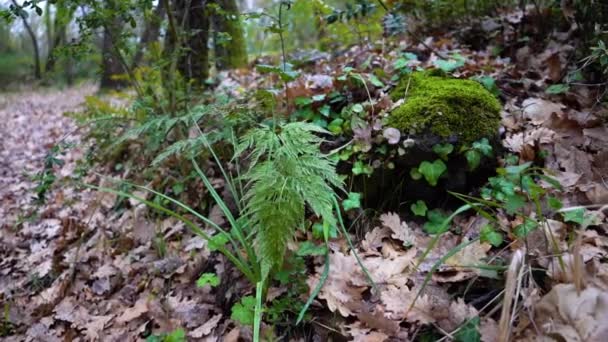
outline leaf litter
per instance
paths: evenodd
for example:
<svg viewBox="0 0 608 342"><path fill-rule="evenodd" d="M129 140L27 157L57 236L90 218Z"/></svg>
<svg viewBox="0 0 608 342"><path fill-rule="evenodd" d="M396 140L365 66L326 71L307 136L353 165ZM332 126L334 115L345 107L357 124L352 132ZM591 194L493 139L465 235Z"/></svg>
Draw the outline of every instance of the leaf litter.
<svg viewBox="0 0 608 342"><path fill-rule="evenodd" d="M517 312L511 331L515 340L543 340L602 341L608 339L605 323L608 318L608 267L605 261L608 254L607 225L603 207L608 201L608 132L602 117L607 109L596 106L587 88L574 87L563 95L548 95L540 91L556 81L566 67L571 47L553 36L543 52L534 53L527 47L517 50L515 66L484 51L471 51L450 37L426 41L443 52L458 49L465 63L456 76L471 76L490 66L500 89L506 94L503 112L503 147L528 162L543 156L546 167L565 189L559 195L566 208L584 205L597 222L581 232L568 223L548 218L543 227L530 235L525 243L514 243L499 249L475 240L444 261L443 257L457 246L474 240L480 235L481 216L472 217L470 222L456 220L435 243L416 220L405 222L398 213L380 213L378 224L370 226L356 248L378 291L371 285L344 239L334 239L330 245L330 273L313 306L337 314L331 327L355 341L413 340L424 327L432 326L449 338L467 332L468 323L476 325L482 341L497 341L500 335L498 303L512 299ZM78 127L62 113L77 110L84 97L96 91L93 85L59 92L27 91L8 99L0 112L0 151L2 171L0 179L1 228L0 297L16 334L7 339L58 341L78 336L86 340L136 340L150 332L166 332L185 327L190 339L234 341L252 336L250 331L231 322L224 304L252 291L243 281L228 289L195 288L194 282L203 269L212 268L224 282L238 277L200 238L189 235L175 220L150 221L145 208L132 203L133 209L120 213L111 211L117 198L67 186L52 190L45 204L36 209L31 198L35 184L23 174L39 171L49 147ZM292 92L327 94L336 86L340 65L360 65L372 55L376 66L390 71L396 54L382 55L375 51L356 47L332 61L336 68L334 74L316 70L293 83ZM531 269L521 270L515 281L520 291L512 298L502 296L504 272L516 250L525 250L535 268L542 268L549 287L539 284ZM400 140L399 132L373 124L355 128L355 138L366 151L378 132L392 145ZM266 79L255 72L226 75L222 83L227 91L263 85ZM66 151L59 173L64 177L72 173L85 151L72 147ZM523 14L512 13L494 23L486 23L486 29L509 28L521 21ZM307 279L312 290L323 274L322 258L315 257L314 269ZM500 227L506 233L517 224L505 212L498 212ZM159 233L167 240L167 254L160 256L152 242ZM379 91L371 102L390 110L391 102ZM438 60L434 53L427 59L413 64L427 67ZM27 213L40 212L38 219L27 219ZM558 254L549 247L552 240L557 241ZM502 267L483 269L497 260ZM77 146L80 133L69 135ZM211 215L219 215L216 207Z"/></svg>

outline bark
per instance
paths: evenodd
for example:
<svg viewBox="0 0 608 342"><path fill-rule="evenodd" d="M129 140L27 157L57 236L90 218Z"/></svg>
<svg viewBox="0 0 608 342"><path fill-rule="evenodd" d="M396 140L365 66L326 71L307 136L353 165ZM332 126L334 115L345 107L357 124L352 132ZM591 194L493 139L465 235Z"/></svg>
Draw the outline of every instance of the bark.
<svg viewBox="0 0 608 342"><path fill-rule="evenodd" d="M165 15L165 7L163 1L159 1L150 20L148 20L140 41L136 50L136 53L133 59L131 68L133 69L140 65L144 54L144 50L153 42L157 41L159 37L160 31L160 27Z"/></svg>
<svg viewBox="0 0 608 342"><path fill-rule="evenodd" d="M61 45L66 44L67 40L67 28L70 22L74 12L74 8L69 8L63 1L56 3L56 11L53 25L48 25L48 27L53 27L53 34L49 35L49 46L50 46L45 67L45 72L51 72L54 70L57 60L56 52Z"/></svg>
<svg viewBox="0 0 608 342"><path fill-rule="evenodd" d="M247 57L246 42L244 36L244 32L236 0L215 0L220 9L213 17L214 39L214 47L216 62L216 67L220 70L245 67L247 64Z"/></svg>
<svg viewBox="0 0 608 342"><path fill-rule="evenodd" d="M123 87L126 85L124 80L119 80L115 77L125 72L120 60L120 56L117 56L115 47L113 41L114 37L118 37L121 29L122 29L122 24L118 18L105 26L104 30L102 48L102 74L100 86L103 89L115 89Z"/></svg>
<svg viewBox="0 0 608 342"><path fill-rule="evenodd" d="M50 43L49 41L50 47L45 66L45 72L48 73L53 71L56 63L56 58L55 54L57 50L63 42L65 38L66 34L66 27L60 28L61 32L57 32L57 33L52 40Z"/></svg>
<svg viewBox="0 0 608 342"><path fill-rule="evenodd" d="M41 79L41 75L40 56L37 38L31 27L28 22L26 17L22 15L21 18L23 22L25 28L32 42L34 53L34 75L36 79ZM15 7L20 7L15 0L11 0Z"/></svg>
<svg viewBox="0 0 608 342"><path fill-rule="evenodd" d="M173 7L174 13L174 25L180 30L175 34L168 34L168 39L164 50L170 54L174 54L177 50L177 69L183 77L190 80L194 80L196 84L202 85L209 75L209 63L207 42L209 38L209 29L210 25L209 16L205 0L176 0ZM175 42L177 38L180 43Z"/></svg>

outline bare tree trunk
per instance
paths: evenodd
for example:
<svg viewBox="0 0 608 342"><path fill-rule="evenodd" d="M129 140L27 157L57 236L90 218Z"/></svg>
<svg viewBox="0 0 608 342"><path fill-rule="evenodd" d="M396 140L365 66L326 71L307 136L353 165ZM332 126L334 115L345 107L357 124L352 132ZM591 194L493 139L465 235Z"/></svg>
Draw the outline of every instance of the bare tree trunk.
<svg viewBox="0 0 608 342"><path fill-rule="evenodd" d="M209 75L209 63L207 42L209 38L209 26L210 28L209 14L206 6L207 0L175 0L173 8L174 13L168 14L175 19L174 27L179 25L180 32L176 34L168 34L165 49L166 55L173 54L177 51L178 57L177 62L177 69L184 78L196 81L197 85L202 85ZM177 44L176 39L180 39L181 44Z"/></svg>
<svg viewBox="0 0 608 342"><path fill-rule="evenodd" d="M159 1L155 9L151 19L147 22L143 33L140 41L136 49L136 53L133 59L131 68L133 69L140 65L143 55L144 51L150 43L157 41L160 33L160 27L162 22L165 15L165 9L163 1Z"/></svg>
<svg viewBox="0 0 608 342"><path fill-rule="evenodd" d="M100 86L103 89L114 89L124 87L126 83L122 80L116 79L116 76L124 73L125 71L121 64L120 57L116 55L113 39L113 37L118 37L122 26L119 18L117 18L104 27L104 31L102 47L102 74Z"/></svg>
<svg viewBox="0 0 608 342"><path fill-rule="evenodd" d="M53 71L56 63L56 58L55 54L60 45L62 44L63 38L65 35L65 27L61 27L58 31L53 39L49 43L50 47L45 66L45 72L48 73Z"/></svg>
<svg viewBox="0 0 608 342"><path fill-rule="evenodd" d="M36 79L41 79L41 75L40 56L37 38L31 27L27 21L27 19L24 15L20 15L27 32L31 39L34 51L34 75ZM14 6L21 9L21 6L17 4L16 0L11 0Z"/></svg>
<svg viewBox="0 0 608 342"><path fill-rule="evenodd" d="M220 70L245 67L247 64L247 55L246 44L242 24L239 15L239 10L237 6L236 0L215 0L220 9L220 13L214 14L212 18L214 30L214 47L216 62L216 67Z"/></svg>

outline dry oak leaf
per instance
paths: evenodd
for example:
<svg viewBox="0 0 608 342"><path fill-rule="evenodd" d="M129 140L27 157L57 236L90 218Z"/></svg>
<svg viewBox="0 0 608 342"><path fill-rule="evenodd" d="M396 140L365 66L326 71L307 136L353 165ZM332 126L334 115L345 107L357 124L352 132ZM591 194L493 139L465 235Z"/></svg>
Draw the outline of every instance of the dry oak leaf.
<svg viewBox="0 0 608 342"><path fill-rule="evenodd" d="M546 335L568 341L608 341L608 298L608 293L594 287L588 287L578 294L574 284L557 284L548 294L543 297L536 307L536 323Z"/></svg>
<svg viewBox="0 0 608 342"><path fill-rule="evenodd" d="M385 288L380 294L380 298L385 307L385 316L390 319L395 320L401 320L405 319L410 323L418 322L422 324L427 324L435 322L435 319L432 315L432 305L427 295L423 295L417 298L414 307L410 309L412 303L416 297L417 293L415 290L410 290L407 286L399 287L391 285Z"/></svg>
<svg viewBox="0 0 608 342"><path fill-rule="evenodd" d="M398 240L402 241L404 244L411 245L415 244L415 237L406 222L402 222L397 214L393 213L385 213L380 216L380 219L383 225L388 228L392 231L391 237Z"/></svg>
<svg viewBox="0 0 608 342"><path fill-rule="evenodd" d="M564 105L538 98L529 98L524 100L522 104L523 110L523 115L525 119L529 119L531 123L536 125L540 125L550 119L553 113L559 114L557 115L562 117Z"/></svg>
<svg viewBox="0 0 608 342"><path fill-rule="evenodd" d="M499 330L497 322L490 318L482 318L479 328L479 332L481 335L481 342L494 342L499 340Z"/></svg>
<svg viewBox="0 0 608 342"><path fill-rule="evenodd" d="M474 317L478 316L478 312L473 306L466 304L462 298L458 298L457 300L451 302L449 308L449 315L444 319L438 321L439 326L446 331L450 332L456 329L466 321Z"/></svg>
<svg viewBox="0 0 608 342"><path fill-rule="evenodd" d="M487 257L487 252L491 247L489 244L476 241L463 249L445 261L444 265L440 267L439 272L435 272L432 277L434 281L442 283L451 282L458 282L472 278L484 274L482 270L473 266L485 263L481 260Z"/></svg>
<svg viewBox="0 0 608 342"><path fill-rule="evenodd" d="M515 152L527 158L526 159L534 158L534 147L538 144L550 144L554 139L555 135L554 131L544 127L540 127L524 132L513 134L505 138L502 145L513 152Z"/></svg>
<svg viewBox="0 0 608 342"><path fill-rule="evenodd" d="M386 237L387 239L390 235L390 230L385 227L376 227L371 231L367 232L363 241L361 241L361 247L365 252L366 254L370 254L379 255L378 250L382 248L384 244L383 241Z"/></svg>
<svg viewBox="0 0 608 342"><path fill-rule="evenodd" d="M189 336L193 338L201 338L210 334L217 326L222 317L222 314L219 314L215 315L210 319L202 325L194 330L188 333L188 337Z"/></svg>
<svg viewBox="0 0 608 342"><path fill-rule="evenodd" d="M373 331L371 329L362 327L362 325L359 321L345 327L349 335L353 337L353 342L383 342L388 340L389 336L381 332Z"/></svg>
<svg viewBox="0 0 608 342"><path fill-rule="evenodd" d="M391 257L368 257L363 259L362 262L369 272L372 278L377 284L388 285L405 286L408 280L408 273L405 272L408 268L413 267L417 250L413 249L413 248L404 253L391 249L390 245L383 247L383 254L387 254ZM366 282L357 284L355 285L369 286L369 284L365 278ZM360 266L357 271L362 274Z"/></svg>
<svg viewBox="0 0 608 342"><path fill-rule="evenodd" d="M116 319L116 323L126 323L141 316L149 311L149 308L147 295L142 295L132 307L125 309L122 315Z"/></svg>
<svg viewBox="0 0 608 342"><path fill-rule="evenodd" d="M319 298L327 301L327 305L331 312L338 311L344 318L354 314L352 304L362 302L362 293L367 289L366 280L361 273L355 258L351 255L345 255L338 250L330 254L330 271L327 279L319 294ZM319 281L319 275L323 272L322 267L318 267L316 275L308 279L308 285L311 290L315 288Z"/></svg>

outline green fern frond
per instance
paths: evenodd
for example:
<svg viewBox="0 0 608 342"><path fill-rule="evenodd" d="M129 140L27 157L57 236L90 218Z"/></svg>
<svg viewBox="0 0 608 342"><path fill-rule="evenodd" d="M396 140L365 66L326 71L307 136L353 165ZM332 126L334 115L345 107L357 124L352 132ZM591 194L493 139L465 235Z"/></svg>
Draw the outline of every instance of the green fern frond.
<svg viewBox="0 0 608 342"><path fill-rule="evenodd" d="M337 224L333 213L334 189L342 189L343 185L335 170L335 162L320 152L320 146L323 140L319 135L329 133L316 125L298 122L280 125L276 127L261 126L252 130L243 136L235 150L235 156L240 156L250 149L250 169L243 177L246 181L247 190L243 198L246 213L256 233L255 246L262 263L263 274L265 275L282 264L287 244L293 238L296 228L303 224L306 206L329 224Z"/></svg>

